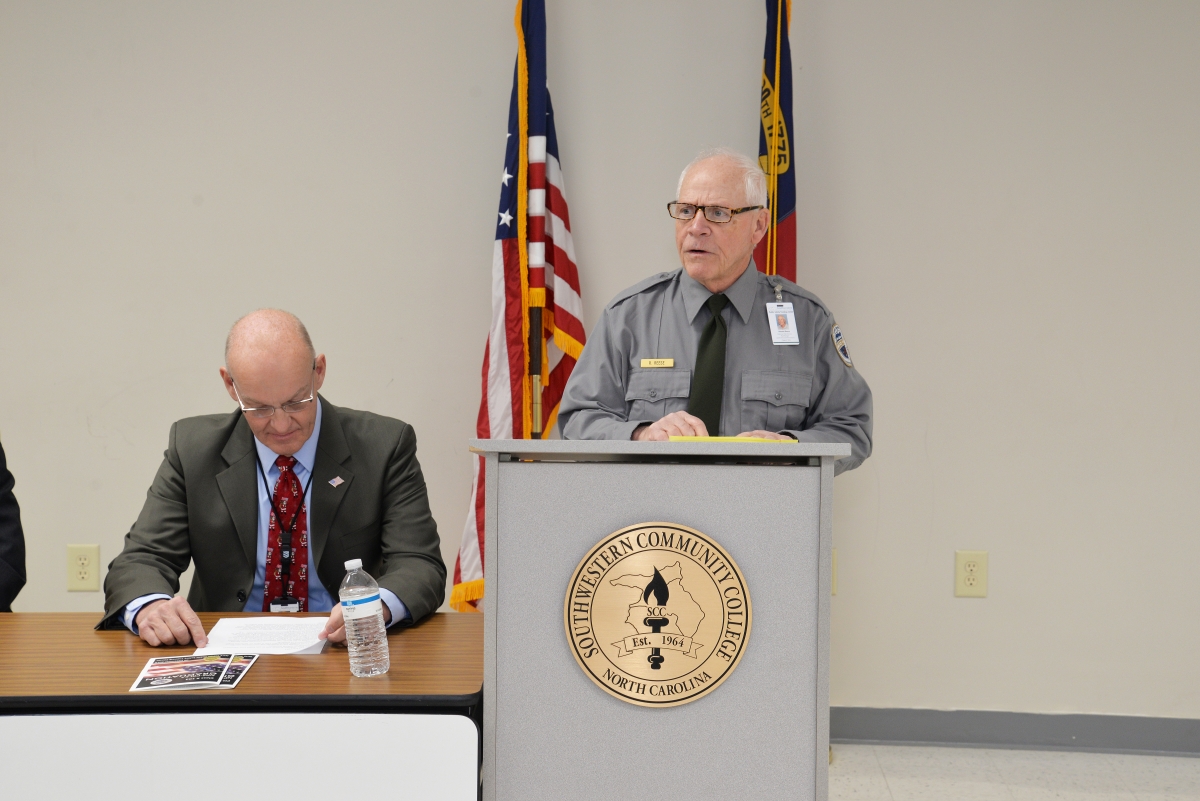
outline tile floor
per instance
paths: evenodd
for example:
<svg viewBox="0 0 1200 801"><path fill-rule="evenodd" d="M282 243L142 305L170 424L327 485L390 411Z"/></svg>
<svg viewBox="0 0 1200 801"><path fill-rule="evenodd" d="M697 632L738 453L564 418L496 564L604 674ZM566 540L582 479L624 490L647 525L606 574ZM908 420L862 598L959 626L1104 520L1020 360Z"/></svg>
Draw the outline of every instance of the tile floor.
<svg viewBox="0 0 1200 801"><path fill-rule="evenodd" d="M839 801L1077 801L1200 801L1200 758L1102 754L1069 752L902 746L834 745L829 774L829 800Z"/></svg>

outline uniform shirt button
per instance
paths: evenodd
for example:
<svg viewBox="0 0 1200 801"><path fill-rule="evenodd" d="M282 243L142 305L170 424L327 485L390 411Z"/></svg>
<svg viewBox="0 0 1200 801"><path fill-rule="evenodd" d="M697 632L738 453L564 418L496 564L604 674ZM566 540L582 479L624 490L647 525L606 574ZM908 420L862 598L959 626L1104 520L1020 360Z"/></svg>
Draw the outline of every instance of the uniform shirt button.
<svg viewBox="0 0 1200 801"><path fill-rule="evenodd" d="M780 392L776 392L774 396L776 400L778 400L782 399L782 393Z"/></svg>
<svg viewBox="0 0 1200 801"><path fill-rule="evenodd" d="M653 398L657 397L657 393L658 394L656 390L651 390L649 393L649 397Z"/></svg>

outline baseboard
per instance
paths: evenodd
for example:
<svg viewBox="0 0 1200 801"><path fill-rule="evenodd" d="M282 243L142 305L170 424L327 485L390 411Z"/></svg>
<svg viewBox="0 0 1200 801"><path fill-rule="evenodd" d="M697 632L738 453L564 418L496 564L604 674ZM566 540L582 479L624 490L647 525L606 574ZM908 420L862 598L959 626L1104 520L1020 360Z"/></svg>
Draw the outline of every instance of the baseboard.
<svg viewBox="0 0 1200 801"><path fill-rule="evenodd" d="M1087 714L1045 714L966 710L948 711L917 709L834 707L830 710L831 743L935 745L1021 749L1085 751L1200 756L1200 720Z"/></svg>

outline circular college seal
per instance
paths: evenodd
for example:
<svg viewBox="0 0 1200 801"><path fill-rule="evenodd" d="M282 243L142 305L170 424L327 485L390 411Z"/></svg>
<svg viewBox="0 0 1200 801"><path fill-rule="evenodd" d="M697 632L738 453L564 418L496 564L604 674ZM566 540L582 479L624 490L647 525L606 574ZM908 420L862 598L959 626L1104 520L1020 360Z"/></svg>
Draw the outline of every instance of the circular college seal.
<svg viewBox="0 0 1200 801"><path fill-rule="evenodd" d="M733 672L746 648L751 626L751 605L745 579L731 557L711 538L694 529L670 523L643 523L619 530L598 543L580 562L571 579L564 606L565 628L574 656L588 677L611 695L634 704L655 707L675 706L697 700L719 686Z"/></svg>

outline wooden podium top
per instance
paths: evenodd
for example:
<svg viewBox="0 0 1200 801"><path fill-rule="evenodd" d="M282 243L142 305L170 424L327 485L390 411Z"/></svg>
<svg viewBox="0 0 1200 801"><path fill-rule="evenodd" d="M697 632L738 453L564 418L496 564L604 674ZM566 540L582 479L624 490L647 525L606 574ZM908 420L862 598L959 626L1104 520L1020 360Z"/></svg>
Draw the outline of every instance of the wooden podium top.
<svg viewBox="0 0 1200 801"><path fill-rule="evenodd" d="M418 625L389 632L390 672L378 677L356 678L350 673L348 650L330 645L320 656L262 655L234 690L205 690L131 693L128 688L151 657L190 654L195 646L152 648L126 630L95 631L96 613L0 613L0 715L27 712L202 711L251 707L262 710L393 711L465 711L481 701L483 668L483 614L435 614ZM220 618L256 616L237 613L200 613L206 631Z"/></svg>

